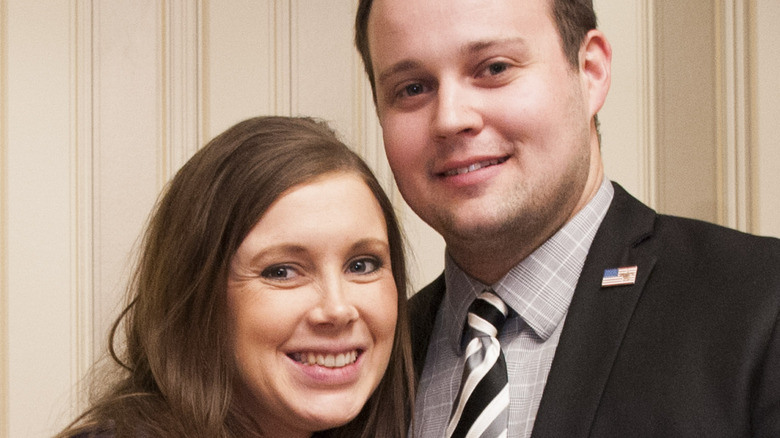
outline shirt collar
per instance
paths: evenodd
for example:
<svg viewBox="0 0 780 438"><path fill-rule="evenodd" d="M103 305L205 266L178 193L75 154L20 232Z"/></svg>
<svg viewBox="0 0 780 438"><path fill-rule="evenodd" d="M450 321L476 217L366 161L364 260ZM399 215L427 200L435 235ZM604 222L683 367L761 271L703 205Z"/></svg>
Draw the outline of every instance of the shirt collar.
<svg viewBox="0 0 780 438"><path fill-rule="evenodd" d="M445 258L445 274L446 290L441 309L445 333L451 336L451 343L456 351L460 350L462 333L469 306L482 290L491 288L503 299L513 312L519 315L541 340L547 340L565 317L587 254L596 232L608 209L614 194L612 184L605 178L593 199L572 219L524 260L514 267L494 285L486 285L471 277L458 267L448 253Z"/></svg>

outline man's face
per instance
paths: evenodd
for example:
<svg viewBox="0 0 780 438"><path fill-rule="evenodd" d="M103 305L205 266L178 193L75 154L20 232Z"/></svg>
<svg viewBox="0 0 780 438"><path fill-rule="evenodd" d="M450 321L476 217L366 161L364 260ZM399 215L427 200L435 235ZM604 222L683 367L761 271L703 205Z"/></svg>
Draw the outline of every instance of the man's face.
<svg viewBox="0 0 780 438"><path fill-rule="evenodd" d="M591 129L592 117L601 105L589 97L589 75L566 61L547 0L375 0L369 19L368 38L376 81L377 107L388 158L402 195L417 214L443 235L450 249L476 241L499 241L519 232L523 239L546 239L578 210L589 176L597 166L599 146Z"/></svg>

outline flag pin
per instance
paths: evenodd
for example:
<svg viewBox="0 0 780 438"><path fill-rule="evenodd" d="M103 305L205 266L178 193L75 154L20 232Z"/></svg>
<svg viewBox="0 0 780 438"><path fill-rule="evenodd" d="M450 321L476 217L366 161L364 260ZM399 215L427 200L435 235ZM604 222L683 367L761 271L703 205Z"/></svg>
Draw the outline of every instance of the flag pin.
<svg viewBox="0 0 780 438"><path fill-rule="evenodd" d="M604 287L608 287L630 285L634 284L636 280L637 270L637 266L632 266L628 267L623 267L611 269L605 269L601 286Z"/></svg>

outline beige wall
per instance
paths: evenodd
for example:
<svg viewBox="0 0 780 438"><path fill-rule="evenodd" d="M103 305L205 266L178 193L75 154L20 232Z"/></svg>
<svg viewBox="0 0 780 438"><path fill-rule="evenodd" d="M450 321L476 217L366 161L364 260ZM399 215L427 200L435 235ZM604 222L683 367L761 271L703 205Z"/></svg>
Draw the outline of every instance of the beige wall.
<svg viewBox="0 0 780 438"><path fill-rule="evenodd" d="M91 363L105 351L106 328L117 311L135 240L160 189L181 164L206 140L239 120L258 114L306 114L326 118L369 161L397 204L412 247L412 277L416 288L436 276L442 268L443 241L406 208L393 186L381 146L381 135L358 57L351 46L354 0L112 0L0 0L0 303L0 436L33 437L49 435L75 414L84 403L81 381ZM614 47L613 88L601 116L607 173L638 197L666 212L700 217L758 233L780 236L780 154L776 145L780 114L777 80L780 8L775 0L664 3L647 0L595 0L600 20Z"/></svg>
<svg viewBox="0 0 780 438"><path fill-rule="evenodd" d="M780 146L780 80L777 75L780 70L780 26L780 2L773 0L753 0L749 17L750 29L751 68L750 75L751 84L749 97L751 122L750 127L750 167L746 170L751 174L750 197L751 229L760 234L780 236Z"/></svg>
<svg viewBox="0 0 780 438"><path fill-rule="evenodd" d="M657 119L657 163L658 209L713 222L718 221L717 200L718 189L716 160L717 148L716 111L717 47L714 43L716 35L715 4L710 0L689 0L682 2L657 2L655 11L657 20L656 61L658 75L656 85L655 101L657 113L664 116Z"/></svg>

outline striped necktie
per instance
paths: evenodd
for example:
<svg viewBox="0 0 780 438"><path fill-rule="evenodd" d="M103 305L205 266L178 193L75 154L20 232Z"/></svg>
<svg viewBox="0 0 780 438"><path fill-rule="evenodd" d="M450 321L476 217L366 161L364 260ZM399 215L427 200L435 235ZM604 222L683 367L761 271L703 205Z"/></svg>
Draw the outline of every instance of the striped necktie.
<svg viewBox="0 0 780 438"><path fill-rule="evenodd" d="M507 432L509 397L506 364L497 336L505 321L508 309L505 303L492 291L487 290L474 300L469 309L465 336L468 341L465 351L465 361L461 385L450 417L446 437L488 438L505 437Z"/></svg>

